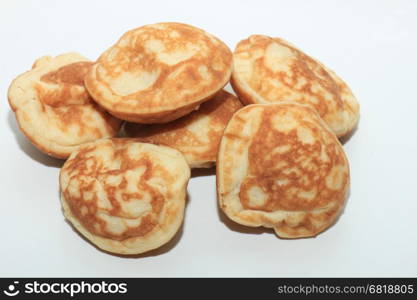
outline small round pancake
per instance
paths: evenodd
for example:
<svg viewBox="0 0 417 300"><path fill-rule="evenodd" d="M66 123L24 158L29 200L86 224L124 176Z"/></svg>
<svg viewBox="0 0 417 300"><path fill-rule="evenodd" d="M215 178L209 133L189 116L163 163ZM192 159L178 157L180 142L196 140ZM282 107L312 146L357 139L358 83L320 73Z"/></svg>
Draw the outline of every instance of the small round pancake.
<svg viewBox="0 0 417 300"><path fill-rule="evenodd" d="M253 35L237 44L234 54L234 66L231 83L240 100L246 104L263 103L273 103L281 101L293 101L312 106L329 126L338 137L346 135L354 129L359 119L359 104L348 86L332 71L316 60L310 57L289 43L279 38L273 38L261 35Z"/></svg>
<svg viewBox="0 0 417 300"><path fill-rule="evenodd" d="M79 150L73 152L62 168L60 175L61 199L65 216L80 233L98 247L106 251L119 254L138 254L157 248L166 243L173 237L178 230L183 220L186 195L186 189L190 175L190 170L183 155L177 150L167 147L141 143L133 139L102 139L97 141L83 145Z"/></svg>
<svg viewBox="0 0 417 300"><path fill-rule="evenodd" d="M160 23L136 28L124 34L116 44L103 53L87 75L85 81L87 88L95 100L115 116L128 121L140 123L165 123L176 119L190 112L221 89L229 81L232 65L232 53L225 44L215 37L202 30L189 25L177 23Z"/></svg>
<svg viewBox="0 0 417 300"><path fill-rule="evenodd" d="M83 143L102 138L115 136L120 128L121 121L108 114L93 101L86 90L83 82L85 75L92 63L82 56L76 53L67 53L53 58L49 56L42 57L35 62L32 69L20 75L12 82L8 92L9 103L15 115L21 130L38 149L51 156L59 158L66 158Z"/></svg>
<svg viewBox="0 0 417 300"><path fill-rule="evenodd" d="M315 236L335 222L341 212L348 194L349 184L349 166L342 147L337 138L319 116L311 107L293 102L282 102L274 104L257 104L246 106L234 114L226 128L220 145L217 164L217 188L220 207L230 219L243 225L256 227L260 226L273 228L278 236L285 238L295 238Z"/></svg>
<svg viewBox="0 0 417 300"><path fill-rule="evenodd" d="M125 132L128 136L137 138L141 141L168 146L176 149L182 152L191 168L208 168L214 166L217 158L218 149L223 132L229 120L236 111L242 107L242 103L233 95L223 90L215 95L212 99L203 103L198 110L191 113L179 119L165 124L145 125L134 123L125 123Z"/></svg>

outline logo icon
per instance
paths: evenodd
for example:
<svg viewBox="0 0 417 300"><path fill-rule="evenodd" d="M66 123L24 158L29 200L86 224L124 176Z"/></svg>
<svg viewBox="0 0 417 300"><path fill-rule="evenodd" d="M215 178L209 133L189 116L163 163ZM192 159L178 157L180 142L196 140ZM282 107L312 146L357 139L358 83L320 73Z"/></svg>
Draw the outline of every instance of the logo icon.
<svg viewBox="0 0 417 300"><path fill-rule="evenodd" d="M14 281L12 285L11 283L8 287L8 289L3 291L7 296L15 296L19 294L20 292L20 291L16 289L16 285L20 282L18 281Z"/></svg>

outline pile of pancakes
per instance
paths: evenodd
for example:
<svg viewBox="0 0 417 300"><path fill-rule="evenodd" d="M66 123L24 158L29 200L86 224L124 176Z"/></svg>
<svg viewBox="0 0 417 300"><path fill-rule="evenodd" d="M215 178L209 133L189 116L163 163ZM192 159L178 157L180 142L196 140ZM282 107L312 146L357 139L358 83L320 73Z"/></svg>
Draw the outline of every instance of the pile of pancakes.
<svg viewBox="0 0 417 300"><path fill-rule="evenodd" d="M100 249L117 254L138 254L160 247L173 237L183 222L190 168L206 168L216 166L217 190L220 209L232 220L242 225L272 228L280 238L314 237L333 224L341 213L348 195L350 178L348 160L338 139L352 133L359 119L359 105L348 86L333 71L284 40L261 35L253 35L239 43L233 52L218 38L196 27L179 23L159 23L144 26L128 31L93 63L78 53L68 53L54 57L46 56L36 60L31 69L15 78L9 88L8 99L21 130L38 149L51 156L66 160L60 172L61 200L65 216L78 231ZM236 96L222 89L230 81Z"/></svg>

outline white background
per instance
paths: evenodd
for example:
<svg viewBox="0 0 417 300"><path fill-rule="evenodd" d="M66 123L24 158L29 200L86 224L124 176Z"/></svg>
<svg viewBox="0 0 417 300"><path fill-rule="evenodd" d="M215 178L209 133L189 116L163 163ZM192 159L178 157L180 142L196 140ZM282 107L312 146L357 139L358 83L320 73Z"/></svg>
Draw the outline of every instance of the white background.
<svg viewBox="0 0 417 300"><path fill-rule="evenodd" d="M188 1L2 1L0 5L0 88L2 99L0 106L0 276L127 276L132 277L221 276L271 276L275 277L304 276L417 276L417 1ZM65 222L60 206L58 179L60 161L49 158L33 147L18 130L6 98L7 88L13 78L28 69L36 58L47 54L54 55L70 51L77 51L92 59L114 43L125 31L142 25L163 21L178 21L198 26L219 37L233 49L237 42L254 33L283 37L335 70L351 87L361 104L361 118L357 132L344 145L351 167L351 194L344 212L337 224L316 238L292 240L279 239L269 230L245 228L227 221L218 211L215 194L215 176L209 172L199 172L191 179L184 226L172 242L158 250L135 258L123 258L101 252L83 239Z"/></svg>

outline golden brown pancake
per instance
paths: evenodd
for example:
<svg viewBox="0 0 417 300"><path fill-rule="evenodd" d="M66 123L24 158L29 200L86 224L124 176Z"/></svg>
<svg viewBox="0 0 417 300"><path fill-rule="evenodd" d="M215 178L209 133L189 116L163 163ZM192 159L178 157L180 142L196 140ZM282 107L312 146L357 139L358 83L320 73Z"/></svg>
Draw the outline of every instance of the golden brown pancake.
<svg viewBox="0 0 417 300"><path fill-rule="evenodd" d="M212 99L203 103L198 110L191 113L179 119L165 124L145 125L134 123L126 123L124 128L128 136L137 138L141 141L168 146L176 149L182 152L191 168L206 168L214 166L217 157L218 147L224 130L229 120L236 111L242 107L242 103L233 95L223 90L215 95Z"/></svg>
<svg viewBox="0 0 417 300"><path fill-rule="evenodd" d="M220 146L217 164L217 188L220 207L230 219L240 224L248 226L273 228L278 236L285 238L295 238L315 236L330 226L341 213L348 193L350 179L348 162L341 145L337 138L319 116L311 107L293 102L281 102L274 104L256 104L247 106L235 113L226 127Z"/></svg>
<svg viewBox="0 0 417 300"><path fill-rule="evenodd" d="M183 155L178 151L168 147L136 142L132 139L103 139L84 145L72 154L62 167L60 175L61 198L65 216L79 232L99 248L113 253L124 254L137 254L157 248L169 241L179 229L183 219L186 194L186 189L190 175L190 169Z"/></svg>
<svg viewBox="0 0 417 300"><path fill-rule="evenodd" d="M273 103L281 101L293 101L312 106L329 126L337 136L341 137L351 132L357 124L359 117L359 104L348 86L332 71L319 62L287 42L279 38L273 38L261 35L253 35L237 44L234 54L234 68L231 81L233 88L242 102L247 104L260 103Z"/></svg>
<svg viewBox="0 0 417 300"><path fill-rule="evenodd" d="M165 123L176 119L190 112L219 91L230 79L232 64L232 53L225 44L215 37L202 30L189 25L177 23L160 23L136 28L124 34L117 43L103 53L87 75L85 81L87 88L95 100L115 116L128 121L140 123Z"/></svg>
<svg viewBox="0 0 417 300"><path fill-rule="evenodd" d="M86 90L83 81L85 75L92 63L82 56L76 53L68 53L54 57L46 56L36 60L31 70L20 75L12 82L8 92L9 103L14 112L21 130L38 149L51 156L59 158L66 158L83 143L102 138L115 136L120 128L121 121L108 114L93 101Z"/></svg>

